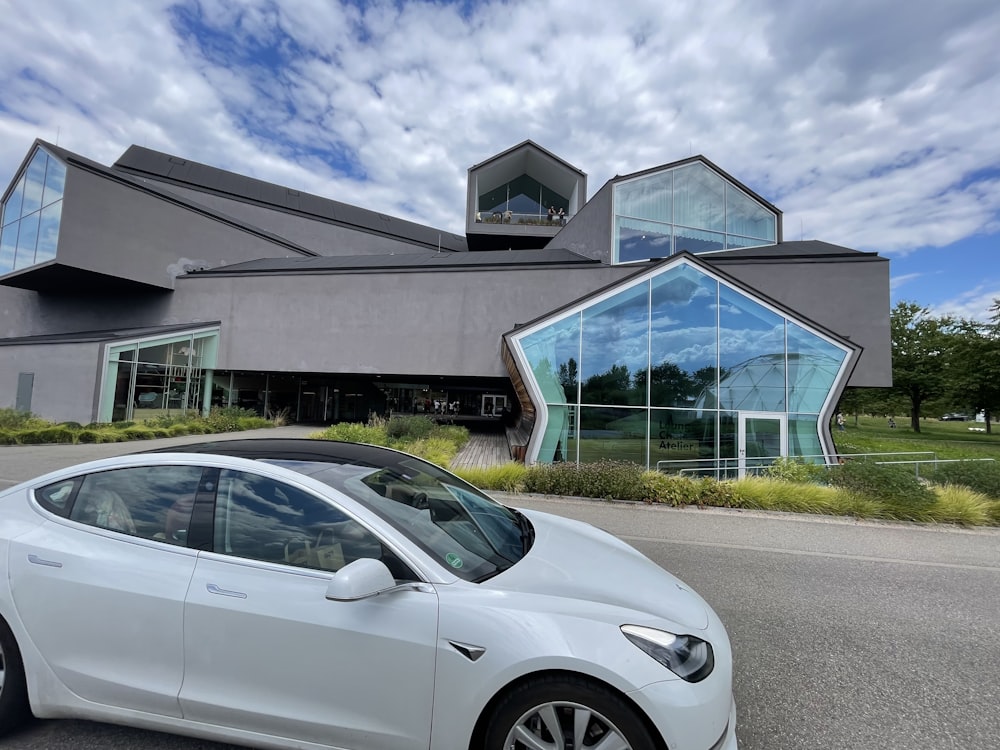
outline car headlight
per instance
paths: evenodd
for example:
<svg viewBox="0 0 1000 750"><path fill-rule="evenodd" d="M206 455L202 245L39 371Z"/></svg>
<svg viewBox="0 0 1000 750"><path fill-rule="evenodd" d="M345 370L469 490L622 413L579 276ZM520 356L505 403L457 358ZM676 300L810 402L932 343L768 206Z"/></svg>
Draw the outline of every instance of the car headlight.
<svg viewBox="0 0 1000 750"><path fill-rule="evenodd" d="M648 627L633 625L622 625L621 631L629 641L681 678L692 683L701 681L711 673L714 667L714 657L711 645L707 642L691 635L680 635Z"/></svg>

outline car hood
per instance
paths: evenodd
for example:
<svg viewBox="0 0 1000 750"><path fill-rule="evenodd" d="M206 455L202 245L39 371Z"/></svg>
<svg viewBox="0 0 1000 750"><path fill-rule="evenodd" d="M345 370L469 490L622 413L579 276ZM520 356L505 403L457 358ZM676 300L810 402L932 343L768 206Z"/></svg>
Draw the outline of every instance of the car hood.
<svg viewBox="0 0 1000 750"><path fill-rule="evenodd" d="M535 527L535 540L527 555L509 569L482 584L486 588L515 592L537 594L557 599L596 603L632 610L635 616L667 619L686 628L704 630L709 625L708 604L678 579L665 571L635 549L610 534L588 524L536 511L522 510Z"/></svg>

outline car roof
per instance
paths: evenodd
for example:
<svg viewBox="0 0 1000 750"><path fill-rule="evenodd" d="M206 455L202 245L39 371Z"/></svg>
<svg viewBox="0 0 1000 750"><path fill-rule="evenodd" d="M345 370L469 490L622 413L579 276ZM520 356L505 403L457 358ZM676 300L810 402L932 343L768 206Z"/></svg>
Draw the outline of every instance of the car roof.
<svg viewBox="0 0 1000 750"><path fill-rule="evenodd" d="M200 453L254 459L287 460L336 463L347 462L378 467L397 463L405 455L395 450L378 446L351 442L297 438L244 438L202 442L147 450L137 453Z"/></svg>

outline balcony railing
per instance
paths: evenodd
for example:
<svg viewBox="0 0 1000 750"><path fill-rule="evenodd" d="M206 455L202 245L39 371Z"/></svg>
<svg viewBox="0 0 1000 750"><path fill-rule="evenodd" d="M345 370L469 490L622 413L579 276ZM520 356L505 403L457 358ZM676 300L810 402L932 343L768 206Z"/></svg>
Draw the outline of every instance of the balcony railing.
<svg viewBox="0 0 1000 750"><path fill-rule="evenodd" d="M560 216L551 217L546 213L517 213L509 211L480 211L475 214L475 222L486 224L503 224L527 226L560 227L565 225L571 217L567 214Z"/></svg>

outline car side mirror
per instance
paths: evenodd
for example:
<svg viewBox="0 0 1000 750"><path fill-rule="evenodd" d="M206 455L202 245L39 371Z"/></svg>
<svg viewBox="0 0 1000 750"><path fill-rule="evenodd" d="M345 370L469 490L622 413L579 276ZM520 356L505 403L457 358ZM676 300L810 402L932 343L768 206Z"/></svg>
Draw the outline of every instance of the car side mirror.
<svg viewBox="0 0 1000 750"><path fill-rule="evenodd" d="M382 561L371 558L361 558L341 568L333 577L327 589L326 599L336 601L354 601L375 596L396 587L396 582L387 566Z"/></svg>

